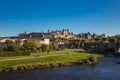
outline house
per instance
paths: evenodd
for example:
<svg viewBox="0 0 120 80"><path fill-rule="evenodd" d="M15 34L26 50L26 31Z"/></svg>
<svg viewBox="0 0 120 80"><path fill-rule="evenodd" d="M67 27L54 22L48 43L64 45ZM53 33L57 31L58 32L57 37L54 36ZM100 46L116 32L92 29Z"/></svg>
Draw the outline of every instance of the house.
<svg viewBox="0 0 120 80"><path fill-rule="evenodd" d="M16 41L16 39L5 38L1 38L3 39L0 39L0 45L4 45L7 39L8 40L9 40L13 42L14 44Z"/></svg>
<svg viewBox="0 0 120 80"><path fill-rule="evenodd" d="M44 39L43 44L48 45L50 44L50 39Z"/></svg>

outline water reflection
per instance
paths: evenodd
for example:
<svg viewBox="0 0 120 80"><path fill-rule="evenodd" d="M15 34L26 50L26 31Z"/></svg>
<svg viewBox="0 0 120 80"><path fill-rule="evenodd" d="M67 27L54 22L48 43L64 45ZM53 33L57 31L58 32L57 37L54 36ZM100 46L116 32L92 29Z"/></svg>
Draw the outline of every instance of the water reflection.
<svg viewBox="0 0 120 80"><path fill-rule="evenodd" d="M120 65L116 63L118 59L119 58L111 57L105 57L100 59L97 65L93 66L88 66L84 65L76 66L64 67L60 68L48 69L41 70L27 71L12 72L6 73L0 73L0 76L1 80L120 80Z"/></svg>

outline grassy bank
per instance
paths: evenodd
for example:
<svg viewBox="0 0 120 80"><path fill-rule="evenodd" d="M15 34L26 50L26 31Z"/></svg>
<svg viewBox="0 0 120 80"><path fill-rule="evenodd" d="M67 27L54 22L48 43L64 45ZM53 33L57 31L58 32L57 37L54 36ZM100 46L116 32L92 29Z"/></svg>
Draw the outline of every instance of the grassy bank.
<svg viewBox="0 0 120 80"><path fill-rule="evenodd" d="M1 57L0 62L0 72L12 71L21 70L37 69L41 68L52 67L59 67L69 65L81 64L86 62L86 59L87 61L90 57L95 56L99 55L97 54L89 53L85 51L82 49L68 49L61 51L57 51L42 53L35 53L29 56L25 56L13 57ZM88 63L90 61L89 59Z"/></svg>

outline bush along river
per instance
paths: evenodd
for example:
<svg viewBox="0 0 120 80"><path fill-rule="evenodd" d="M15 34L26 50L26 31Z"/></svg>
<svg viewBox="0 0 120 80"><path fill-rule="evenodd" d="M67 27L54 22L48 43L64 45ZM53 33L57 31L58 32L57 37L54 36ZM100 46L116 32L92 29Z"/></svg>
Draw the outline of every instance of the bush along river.
<svg viewBox="0 0 120 80"><path fill-rule="evenodd" d="M117 64L117 61L120 60L120 58L112 57L104 57L99 59L97 64L93 66L94 65L85 65L69 66L57 68L54 68L39 70L24 71L8 72L0 73L0 80L120 80L120 64Z"/></svg>

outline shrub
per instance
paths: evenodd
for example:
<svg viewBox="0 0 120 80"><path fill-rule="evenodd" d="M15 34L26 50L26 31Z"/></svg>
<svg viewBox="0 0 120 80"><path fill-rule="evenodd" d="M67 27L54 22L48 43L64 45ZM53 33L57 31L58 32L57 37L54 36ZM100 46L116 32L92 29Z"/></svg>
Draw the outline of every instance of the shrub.
<svg viewBox="0 0 120 80"><path fill-rule="evenodd" d="M92 63L89 59L85 61L86 64L91 65Z"/></svg>
<svg viewBox="0 0 120 80"><path fill-rule="evenodd" d="M93 56L89 58L89 61L93 63L91 64L96 64L97 62L97 57L95 56Z"/></svg>
<svg viewBox="0 0 120 80"><path fill-rule="evenodd" d="M31 53L31 51L21 51L20 54L24 56L29 56Z"/></svg>
<svg viewBox="0 0 120 80"><path fill-rule="evenodd" d="M33 52L36 50L37 45L34 40L28 39L29 40L25 40L23 44L23 45L27 51L28 50L29 50Z"/></svg>
<svg viewBox="0 0 120 80"><path fill-rule="evenodd" d="M17 70L17 66L13 65L15 66L11 66L10 68L12 71L16 71Z"/></svg>
<svg viewBox="0 0 120 80"><path fill-rule="evenodd" d="M42 52L46 52L50 50L50 46L48 45L43 45L41 46Z"/></svg>
<svg viewBox="0 0 120 80"><path fill-rule="evenodd" d="M25 70L24 66L22 65L18 65L17 68L19 70Z"/></svg>
<svg viewBox="0 0 120 80"><path fill-rule="evenodd" d="M5 67L4 69L3 67L3 72L9 72L10 71L10 67Z"/></svg>
<svg viewBox="0 0 120 80"><path fill-rule="evenodd" d="M5 52L1 51L0 54L1 57L14 56L28 56L32 53L29 51L13 51L15 52L11 51L3 51Z"/></svg>
<svg viewBox="0 0 120 80"><path fill-rule="evenodd" d="M28 64L27 67L28 70L30 70L34 69L33 64Z"/></svg>
<svg viewBox="0 0 120 80"><path fill-rule="evenodd" d="M20 47L14 44L8 44L10 45L6 45L6 48L5 46L4 51L18 51L19 50L18 47Z"/></svg>
<svg viewBox="0 0 120 80"><path fill-rule="evenodd" d="M59 67L59 64L57 63L51 63L50 65L53 69L55 67Z"/></svg>

